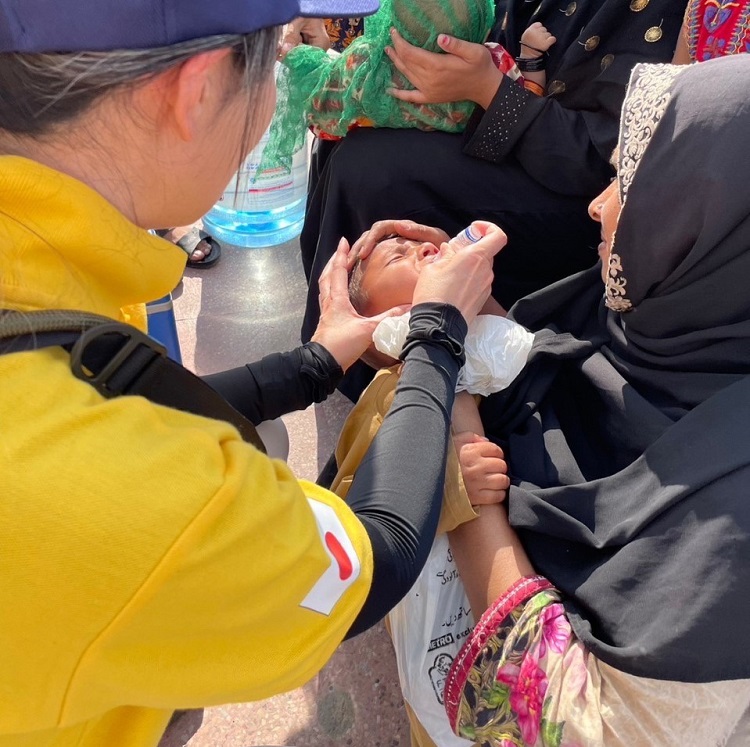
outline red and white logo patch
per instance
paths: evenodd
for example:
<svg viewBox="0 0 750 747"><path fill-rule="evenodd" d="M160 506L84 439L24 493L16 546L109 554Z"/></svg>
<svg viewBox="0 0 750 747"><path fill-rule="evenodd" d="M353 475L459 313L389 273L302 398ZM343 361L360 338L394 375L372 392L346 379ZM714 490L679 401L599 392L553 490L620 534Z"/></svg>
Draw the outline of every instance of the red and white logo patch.
<svg viewBox="0 0 750 747"><path fill-rule="evenodd" d="M334 607L346 591L359 577L361 566L353 545L334 509L328 505L311 498L307 499L315 517L321 541L331 562L329 566L301 603L302 607L329 616Z"/></svg>

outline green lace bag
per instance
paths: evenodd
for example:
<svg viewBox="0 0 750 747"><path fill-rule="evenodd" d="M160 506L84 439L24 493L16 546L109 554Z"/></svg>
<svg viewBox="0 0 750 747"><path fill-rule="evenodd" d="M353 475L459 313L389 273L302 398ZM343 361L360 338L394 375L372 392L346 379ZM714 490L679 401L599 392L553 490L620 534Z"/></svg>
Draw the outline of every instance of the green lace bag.
<svg viewBox="0 0 750 747"><path fill-rule="evenodd" d="M365 20L364 35L354 40L341 55L333 56L315 47L300 45L288 53L278 74L278 104L261 168L290 167L293 154L303 145L308 126L319 137L338 139L355 127L415 128L448 132L462 132L474 108L471 102L418 105L400 101L385 92L390 88L411 88L410 83L392 64L384 50L391 45L390 29L395 27L407 42L438 53L437 38L442 32L477 44L485 41L494 23L495 9L493 0L382 0L379 12Z"/></svg>

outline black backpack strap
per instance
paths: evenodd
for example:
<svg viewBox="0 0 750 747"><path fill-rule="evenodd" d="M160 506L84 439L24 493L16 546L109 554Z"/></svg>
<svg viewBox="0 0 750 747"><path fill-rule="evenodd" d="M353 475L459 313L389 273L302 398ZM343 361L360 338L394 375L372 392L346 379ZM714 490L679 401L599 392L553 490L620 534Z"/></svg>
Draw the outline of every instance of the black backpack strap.
<svg viewBox="0 0 750 747"><path fill-rule="evenodd" d="M49 310L45 311L22 312L0 309L0 354L29 351L40 348L54 346L68 346L73 344L83 332L100 324L113 322L110 318L82 312Z"/></svg>
<svg viewBox="0 0 750 747"><path fill-rule="evenodd" d="M75 312L16 312L0 311L0 353L20 352L51 346L62 346L71 353L71 367L74 375L90 384L103 396L109 398L125 395L142 396L157 404L203 416L226 421L237 428L243 439L265 453L265 448L253 424L204 381L182 366L167 357L165 348L135 327L100 316Z"/></svg>

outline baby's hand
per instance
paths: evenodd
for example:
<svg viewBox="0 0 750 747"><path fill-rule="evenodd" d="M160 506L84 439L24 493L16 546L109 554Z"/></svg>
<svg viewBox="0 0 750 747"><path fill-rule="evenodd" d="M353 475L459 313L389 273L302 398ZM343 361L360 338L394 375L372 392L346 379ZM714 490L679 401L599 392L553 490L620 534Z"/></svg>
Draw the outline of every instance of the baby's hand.
<svg viewBox="0 0 750 747"><path fill-rule="evenodd" d="M296 18L284 27L277 58L282 61L291 49L301 44L306 44L326 50L332 46L323 20L315 18Z"/></svg>
<svg viewBox="0 0 750 747"><path fill-rule="evenodd" d="M510 483L507 473L507 467L502 449L485 438L468 431L454 435L453 440L456 449L464 483L471 504L475 506L500 503L505 500Z"/></svg>
<svg viewBox="0 0 750 747"><path fill-rule="evenodd" d="M524 32L521 37L521 46L522 44L521 56L525 58L538 58L545 52L556 42L556 38L539 22L534 22Z"/></svg>

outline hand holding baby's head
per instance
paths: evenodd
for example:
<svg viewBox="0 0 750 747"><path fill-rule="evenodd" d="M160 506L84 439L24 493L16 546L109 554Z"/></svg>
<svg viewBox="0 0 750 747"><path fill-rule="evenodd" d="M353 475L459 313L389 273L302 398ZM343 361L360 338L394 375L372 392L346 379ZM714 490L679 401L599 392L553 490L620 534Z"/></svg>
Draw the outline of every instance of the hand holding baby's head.
<svg viewBox="0 0 750 747"><path fill-rule="evenodd" d="M395 231L389 235L378 235L378 240L370 250L358 258L351 273L349 290L352 303L360 314L367 316L381 313L392 307L427 301L440 301L453 304L469 319L473 317L486 299L492 279L492 258L506 244L507 238L502 230L492 223L477 221L471 225L474 235L480 237L475 245L456 249L451 242L441 240L447 235L434 229L409 232L417 238L408 238ZM422 277L428 267L427 275Z"/></svg>
<svg viewBox="0 0 750 747"><path fill-rule="evenodd" d="M411 304L417 281L423 265L434 260L440 253L440 248L431 242L414 240L393 234L380 241L366 258L357 260L351 274L349 289L350 298L355 309L364 316L376 315L392 307Z"/></svg>

